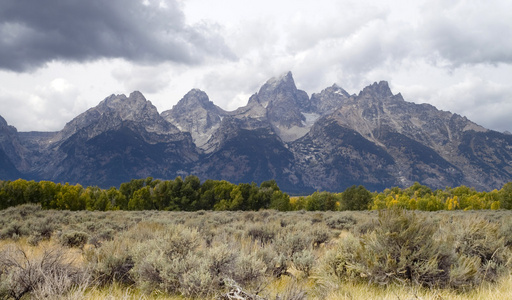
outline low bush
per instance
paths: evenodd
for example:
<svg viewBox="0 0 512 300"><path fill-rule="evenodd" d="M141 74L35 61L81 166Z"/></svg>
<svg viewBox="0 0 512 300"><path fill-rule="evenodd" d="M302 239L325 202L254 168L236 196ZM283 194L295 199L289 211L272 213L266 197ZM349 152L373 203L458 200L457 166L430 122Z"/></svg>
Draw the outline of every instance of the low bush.
<svg viewBox="0 0 512 300"><path fill-rule="evenodd" d="M336 254L328 263L331 267L331 271L338 277L353 280L364 280L372 283L383 284L394 283L416 284L431 287L449 287L457 289L465 289L483 281L492 281L496 279L507 263L506 257L510 255L504 246L504 239L498 235L499 229L498 225L482 220L475 219L444 224L444 231L440 229L440 223L434 220L421 217L414 213L397 209L380 212L377 226L373 231L356 236L350 235L343 239Z"/></svg>
<svg viewBox="0 0 512 300"><path fill-rule="evenodd" d="M130 272L134 266L133 257L133 249L136 245L132 244L130 240L120 238L103 243L100 248L92 248L85 250L84 255L85 260L90 269L92 278L97 284L101 286L114 283L115 282L123 284L133 284L134 282Z"/></svg>
<svg viewBox="0 0 512 300"><path fill-rule="evenodd" d="M16 240L20 238L29 234L29 231L25 223L21 221L14 221L3 228L0 232L0 238L5 239L11 239Z"/></svg>
<svg viewBox="0 0 512 300"><path fill-rule="evenodd" d="M173 294L178 294L185 291L190 287L190 294L198 293L201 287L191 287L199 281L199 278L205 282L205 277L196 272L201 265L203 259L197 256L195 251L201 243L201 239L197 230L186 227L182 225L171 225L161 231L155 232L155 238L151 240L139 243L134 251L134 266L130 273L136 284L144 290L161 290ZM184 279L191 286L184 287Z"/></svg>
<svg viewBox="0 0 512 300"><path fill-rule="evenodd" d="M292 259L293 265L300 271L302 271L306 277L309 277L315 263L316 258L310 250L303 250L305 251L298 252L293 254Z"/></svg>
<svg viewBox="0 0 512 300"><path fill-rule="evenodd" d="M265 225L261 225L257 224L259 225L253 225L247 229L247 235L253 239L253 240L258 241L262 243L268 243L274 240L274 238L276 234L276 229L271 226L267 224Z"/></svg>
<svg viewBox="0 0 512 300"><path fill-rule="evenodd" d="M331 238L331 233L325 227L321 226L314 226L309 230L303 233L307 235L311 238L312 245L316 248L325 243Z"/></svg>
<svg viewBox="0 0 512 300"><path fill-rule="evenodd" d="M64 276L49 274L45 284L24 294L23 298L40 299L65 299L75 293L108 290L115 286L121 290L128 287L140 297L168 294L172 297L217 298L232 291L229 281L248 294L268 299L304 299L306 289L310 297L324 299L344 286L363 281L353 286L365 286L369 282L387 286L390 282L414 286L405 288L421 289L418 285L455 289L454 293L473 289L485 282L500 282L510 271L510 227L510 213L506 211L480 212L447 211L430 213L397 210L376 212L282 212L274 211L236 212L202 212L198 213L145 211L124 212L120 211L102 212L37 211L26 214L31 209L21 208L26 217L22 219L18 206L0 212L0 231L7 239L22 237L15 243L33 251L26 255L30 261L36 261L37 253L47 245L61 244L60 250L84 256L72 265L87 270L91 280L85 280L85 285L69 284ZM10 286L3 278L14 272L8 270L0 280L5 297L14 298L8 295ZM67 247L83 248L81 252ZM61 296L43 296L65 293ZM1 245L11 241L2 241Z"/></svg>
<svg viewBox="0 0 512 300"><path fill-rule="evenodd" d="M11 246L0 252L0 296L3 298L9 298L20 299L26 295L32 293L38 295L38 297L53 298L63 295L76 286L87 284L88 280L88 276L86 272L77 268L73 265L72 261L68 259L65 252L61 249L45 249L41 255L32 257L23 249Z"/></svg>
<svg viewBox="0 0 512 300"><path fill-rule="evenodd" d="M500 276L506 272L506 268L510 255L510 251L506 246L505 239L502 235L499 224L493 223L478 217L476 218L458 220L455 226L451 226L451 236L456 254L465 262L461 265L467 265L467 258L473 258L472 265L477 265L476 281L477 285L481 281L496 281Z"/></svg>
<svg viewBox="0 0 512 300"><path fill-rule="evenodd" d="M68 247L73 247L82 249L85 245L89 239L89 235L87 233L78 231L70 230L72 231L62 232L59 237L59 238L61 245Z"/></svg>
<svg viewBox="0 0 512 300"><path fill-rule="evenodd" d="M36 234L37 235L41 237L43 239L50 239L52 235L56 228L56 227L51 218L47 217L42 220L36 223L34 230L35 230Z"/></svg>
<svg viewBox="0 0 512 300"><path fill-rule="evenodd" d="M291 258L294 254L304 250L312 248L312 237L308 235L303 232L291 231L289 232L283 232L279 234L276 238L275 243L274 242L276 251L285 255L286 257Z"/></svg>
<svg viewBox="0 0 512 300"><path fill-rule="evenodd" d="M258 257L257 253L245 253L238 256L235 263L235 267L231 274L228 273L226 277L230 278L234 280L243 286L249 286L256 287L260 285L263 279L266 272L266 266L264 262Z"/></svg>
<svg viewBox="0 0 512 300"><path fill-rule="evenodd" d="M337 215L335 216L331 216L325 219L325 222L328 227L332 229L347 230L353 227L357 223L356 219L349 215Z"/></svg>

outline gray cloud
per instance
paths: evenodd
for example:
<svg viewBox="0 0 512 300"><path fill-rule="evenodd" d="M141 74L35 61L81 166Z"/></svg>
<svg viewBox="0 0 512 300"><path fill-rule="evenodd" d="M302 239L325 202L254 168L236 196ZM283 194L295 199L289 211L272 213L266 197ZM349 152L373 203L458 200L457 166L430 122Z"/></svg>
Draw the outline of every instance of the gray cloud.
<svg viewBox="0 0 512 300"><path fill-rule="evenodd" d="M145 65L145 66L130 65L120 66L116 68L112 71L112 77L124 85L126 91L131 91L138 90L147 93L157 93L168 86L172 76L168 74L170 67L166 64L162 65L150 66Z"/></svg>
<svg viewBox="0 0 512 300"><path fill-rule="evenodd" d="M268 79L287 71L292 71L298 87L312 94L336 82L352 94L375 81L389 80L394 93L402 92L407 101L431 103L439 108L461 114L486 127L511 131L509 117L511 111L509 82L512 70L512 40L507 35L512 29L512 2L505 0L493 1L492 5L485 1L445 0L418 1L396 0L382 1L360 0L279 1L265 0L247 3L236 0L221 0L214 2L207 0L90 0L86 1L70 0L2 0L0 4L0 76L5 92L0 91L0 113L19 123L36 118L55 118L54 114L45 115L43 106L55 103L69 111L60 121L60 125L76 114L78 107L68 107L58 99L88 101L81 106L84 110L112 93L128 93L137 88L162 110L169 109L191 88L202 88L215 103L226 109L233 109L246 104L249 97ZM66 78L78 91L55 94L33 88L38 85L46 86L56 78ZM32 73L16 74L5 70L31 71L48 63L48 67ZM48 123L37 125L53 129L59 126ZM12 92L14 86L27 94ZM12 100L23 105L12 105Z"/></svg>
<svg viewBox="0 0 512 300"><path fill-rule="evenodd" d="M435 97L437 102L444 106L449 110L465 116L471 120L485 127L500 131L510 130L510 111L512 111L512 104L510 95L512 95L512 88L508 85L500 84L474 76L469 76L464 81L441 90Z"/></svg>
<svg viewBox="0 0 512 300"><path fill-rule="evenodd" d="M186 24L184 15L176 0L159 1L117 0L104 1L100 0L49 0L45 1L33 0L22 1L14 0L5 0L0 3L0 68L15 71L27 71L43 66L47 63L55 60L74 61L87 61L105 58L121 58L140 63L150 63L168 61L190 64L201 62L204 57L225 57L230 58L234 56L220 35L216 33L215 28L204 24L191 26Z"/></svg>
<svg viewBox="0 0 512 300"><path fill-rule="evenodd" d="M37 86L34 92L27 92L23 91L11 92L0 90L0 111L2 111L2 116L7 120L9 124L13 125L20 131L29 131L33 130L40 131L44 131L48 130L52 131L62 129L63 125L85 109L88 109L81 104L85 104L75 100L79 95L79 90L63 78L58 78L44 86Z"/></svg>
<svg viewBox="0 0 512 300"><path fill-rule="evenodd" d="M451 67L458 67L462 65L483 63L488 64L512 63L512 39L508 36L512 29L512 19L510 15L512 8L512 1L495 1L491 3L484 1L446 1L439 0L428 2L424 7L424 17L417 36L423 40L425 49L430 51L434 63L439 58Z"/></svg>

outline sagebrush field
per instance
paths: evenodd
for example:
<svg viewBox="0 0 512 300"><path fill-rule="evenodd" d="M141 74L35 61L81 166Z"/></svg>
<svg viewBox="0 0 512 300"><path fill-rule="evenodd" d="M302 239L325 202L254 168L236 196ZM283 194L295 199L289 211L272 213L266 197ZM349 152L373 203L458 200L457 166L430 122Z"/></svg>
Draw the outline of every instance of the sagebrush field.
<svg viewBox="0 0 512 300"><path fill-rule="evenodd" d="M7 299L170 299L174 298L223 299L506 299L512 290L511 270L512 212L500 210L420 212L416 211L394 210L351 212L280 212L273 210L253 212L216 212L110 211L104 212L43 210L37 205L22 205L0 211L0 279L0 295Z"/></svg>

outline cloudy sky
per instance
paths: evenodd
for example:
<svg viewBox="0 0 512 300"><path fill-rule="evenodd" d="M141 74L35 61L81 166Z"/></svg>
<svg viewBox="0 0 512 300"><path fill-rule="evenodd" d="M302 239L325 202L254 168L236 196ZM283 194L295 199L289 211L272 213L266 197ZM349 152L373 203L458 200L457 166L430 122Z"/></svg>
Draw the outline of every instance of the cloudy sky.
<svg viewBox="0 0 512 300"><path fill-rule="evenodd" d="M192 88L199 88L205 91L213 102L227 110L232 110L247 103L248 98L269 78L291 70L298 86L310 95L336 83L353 94L375 81L388 80L393 93L402 93L406 101L432 104L439 108L463 115L488 128L500 131L512 130L512 0L385 0L379 1L353 0L267 0L251 1L229 0L86 0L1 0L0 5L0 115L21 131L41 130L46 131L60 130L68 121L112 94L128 94L135 90L141 91L161 112L171 108Z"/></svg>

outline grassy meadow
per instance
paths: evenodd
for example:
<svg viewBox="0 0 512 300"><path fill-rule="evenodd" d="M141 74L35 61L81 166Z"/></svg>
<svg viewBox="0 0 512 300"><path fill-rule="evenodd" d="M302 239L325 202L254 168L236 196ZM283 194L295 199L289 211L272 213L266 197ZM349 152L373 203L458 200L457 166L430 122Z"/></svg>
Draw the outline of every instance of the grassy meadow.
<svg viewBox="0 0 512 300"><path fill-rule="evenodd" d="M207 211L185 212L149 211L86 211L42 210L39 205L28 204L0 210L0 299L298 299L512 299L511 255L512 235L512 212L507 210L449 211L426 212L401 210L312 212L306 211L281 212L274 210L250 211Z"/></svg>

